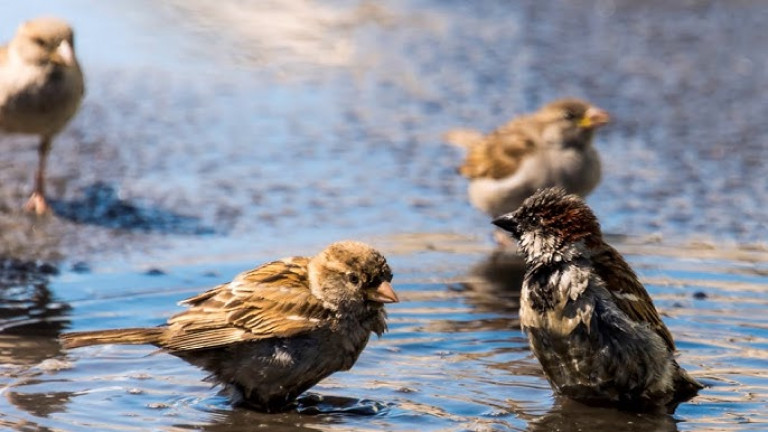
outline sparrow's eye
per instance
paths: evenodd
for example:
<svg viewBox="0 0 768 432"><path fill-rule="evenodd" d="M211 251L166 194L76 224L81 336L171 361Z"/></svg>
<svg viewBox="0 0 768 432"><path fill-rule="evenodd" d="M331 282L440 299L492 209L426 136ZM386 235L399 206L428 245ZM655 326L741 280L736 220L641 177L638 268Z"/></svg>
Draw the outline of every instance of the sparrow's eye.
<svg viewBox="0 0 768 432"><path fill-rule="evenodd" d="M36 37L32 39L33 42L39 46L44 46L46 45L45 41L42 38Z"/></svg>
<svg viewBox="0 0 768 432"><path fill-rule="evenodd" d="M570 121L575 120L577 117L576 113L572 112L574 111L566 110L563 115L564 119Z"/></svg>
<svg viewBox="0 0 768 432"><path fill-rule="evenodd" d="M354 273L349 273L345 276L347 276L347 279L351 284L356 285L360 282L360 278Z"/></svg>

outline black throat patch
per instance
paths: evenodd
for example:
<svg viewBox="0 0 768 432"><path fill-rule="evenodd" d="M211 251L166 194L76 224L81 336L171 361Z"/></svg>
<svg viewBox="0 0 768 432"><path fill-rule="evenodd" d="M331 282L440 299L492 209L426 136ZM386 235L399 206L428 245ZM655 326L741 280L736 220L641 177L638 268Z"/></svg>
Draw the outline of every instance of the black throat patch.
<svg viewBox="0 0 768 432"><path fill-rule="evenodd" d="M561 265L547 264L549 265L536 265L529 267L526 273L524 281L524 285L528 290L531 308L537 312L542 313L554 309L556 304L555 293L555 287L551 286L552 277L554 273L561 271Z"/></svg>

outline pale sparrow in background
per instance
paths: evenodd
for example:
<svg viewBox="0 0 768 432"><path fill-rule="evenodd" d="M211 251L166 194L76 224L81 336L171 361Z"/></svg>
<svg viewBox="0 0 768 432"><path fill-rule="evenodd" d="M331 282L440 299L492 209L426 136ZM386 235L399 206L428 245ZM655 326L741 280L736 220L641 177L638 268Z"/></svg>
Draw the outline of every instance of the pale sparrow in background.
<svg viewBox="0 0 768 432"><path fill-rule="evenodd" d="M582 199L559 188L540 190L528 199L514 212L496 219L493 223L511 233L518 241L518 247L527 262L521 297L520 318L522 327L555 392L586 404L612 406L624 409L640 411L662 409L673 411L678 404L693 397L702 386L677 364L674 356L675 345L671 334L662 321L649 295L631 268L616 250L604 242L598 220Z"/></svg>
<svg viewBox="0 0 768 432"><path fill-rule="evenodd" d="M567 192L586 196L598 185L601 175L600 158L592 143L595 130L607 123L611 119L606 112L584 101L576 99L561 99L548 104L537 111L514 119L486 136L472 130L453 130L444 135L447 141L467 149L466 159L458 172L469 180L468 192L471 204L492 217L497 217L517 209L525 199L539 189L546 187L563 187Z"/></svg>
<svg viewBox="0 0 768 432"><path fill-rule="evenodd" d="M380 336L386 329L384 303L398 302L398 298L391 286L392 273L384 257L377 251L362 243L345 241L332 244L315 257L294 257L268 263L239 275L231 281L182 302L188 309L170 318L166 325L158 327L79 332L61 335L64 347L71 348L100 344L152 344L210 372L215 381L235 388L247 404L256 409L270 412L284 409L299 395L332 373L351 368L366 345L372 332Z"/></svg>
<svg viewBox="0 0 768 432"><path fill-rule="evenodd" d="M84 79L75 55L73 31L67 23L55 18L38 18L22 24L8 45L0 47L0 132L40 135L39 162L35 178L34 190L25 208L38 214L45 213L48 209L45 197L45 168L53 137L62 130L77 111L84 93Z"/></svg>

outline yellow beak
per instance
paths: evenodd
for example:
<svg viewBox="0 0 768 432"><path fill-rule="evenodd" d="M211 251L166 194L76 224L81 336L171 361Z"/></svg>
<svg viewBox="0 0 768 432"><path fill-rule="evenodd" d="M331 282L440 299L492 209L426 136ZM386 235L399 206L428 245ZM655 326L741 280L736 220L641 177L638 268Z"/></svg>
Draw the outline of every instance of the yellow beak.
<svg viewBox="0 0 768 432"><path fill-rule="evenodd" d="M72 47L68 41L64 39L59 45L53 53L52 53L50 58L52 63L59 65L66 66L71 66L75 63L74 52Z"/></svg>
<svg viewBox="0 0 768 432"><path fill-rule="evenodd" d="M581 120L579 121L578 126L582 128L597 128L602 126L610 122L610 115L605 111L595 107L590 107L585 113Z"/></svg>

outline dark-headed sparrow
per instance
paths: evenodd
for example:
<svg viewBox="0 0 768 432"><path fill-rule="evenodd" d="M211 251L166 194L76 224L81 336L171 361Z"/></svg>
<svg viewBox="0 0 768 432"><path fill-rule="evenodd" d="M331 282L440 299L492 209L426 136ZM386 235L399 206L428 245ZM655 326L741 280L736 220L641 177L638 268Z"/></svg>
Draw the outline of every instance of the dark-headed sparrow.
<svg viewBox="0 0 768 432"><path fill-rule="evenodd" d="M39 135L41 139L38 150L39 160L33 192L25 208L39 215L49 210L45 198L45 168L53 137L63 129L78 109L84 93L84 79L74 53L73 31L66 22L53 18L39 18L22 24L8 45L0 47L0 130L7 132Z"/></svg>
<svg viewBox="0 0 768 432"><path fill-rule="evenodd" d="M100 344L152 344L210 372L214 381L234 388L246 404L256 409L269 412L285 409L297 396L334 372L351 368L366 345L372 332L380 336L386 329L384 303L398 302L398 298L391 286L392 273L384 257L377 251L363 243L344 241L332 244L314 257L294 257L268 263L239 275L231 281L182 302L188 309L170 318L166 325L158 327L79 332L61 335L64 347L71 348Z"/></svg>
<svg viewBox="0 0 768 432"><path fill-rule="evenodd" d="M601 168L599 156L592 144L594 132L609 121L609 115L604 111L579 99L562 99L548 104L533 113L516 118L486 136L474 131L458 130L447 133L445 137L449 142L467 148L467 157L458 172L470 181L468 191L471 204L494 218L517 209L525 199L539 189L546 187L563 187L568 192L585 196L595 188L601 178Z"/></svg>
<svg viewBox="0 0 768 432"><path fill-rule="evenodd" d="M522 327L555 392L587 404L612 406L624 409L643 411L667 408L671 413L679 403L692 398L702 386L682 369L674 358L675 346L672 336L662 321L649 295L631 268L616 250L604 242L598 220L582 199L559 188L551 188L539 191L527 199L517 211L497 218L493 223L512 234L527 262L521 297L520 318Z"/></svg>

